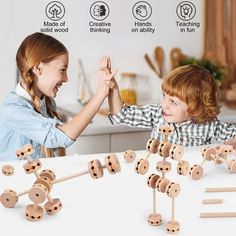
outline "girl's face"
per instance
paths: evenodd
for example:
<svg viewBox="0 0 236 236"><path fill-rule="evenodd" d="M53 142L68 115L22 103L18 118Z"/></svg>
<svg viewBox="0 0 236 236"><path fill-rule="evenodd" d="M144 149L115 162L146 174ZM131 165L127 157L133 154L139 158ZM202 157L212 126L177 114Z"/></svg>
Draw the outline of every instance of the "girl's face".
<svg viewBox="0 0 236 236"><path fill-rule="evenodd" d="M36 77L34 85L34 89L37 95L37 96L42 97L42 95L45 95L49 97L54 98L56 95L59 89L62 85L63 83L68 81L67 73L68 61L68 54L62 54L51 61L46 63L42 62L37 66L39 73L36 74Z"/></svg>
<svg viewBox="0 0 236 236"><path fill-rule="evenodd" d="M171 123L179 123L190 119L189 114L188 116L187 108L188 108L187 104L182 101L178 98L174 96L170 96L164 92L163 91L163 96L161 100L162 111L162 115L163 115L165 121Z"/></svg>

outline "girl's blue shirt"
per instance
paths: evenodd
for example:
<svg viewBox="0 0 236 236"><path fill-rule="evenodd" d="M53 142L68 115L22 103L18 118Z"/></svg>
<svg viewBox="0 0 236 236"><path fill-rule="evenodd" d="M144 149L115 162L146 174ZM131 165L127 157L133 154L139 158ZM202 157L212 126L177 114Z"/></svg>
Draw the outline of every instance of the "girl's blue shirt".
<svg viewBox="0 0 236 236"><path fill-rule="evenodd" d="M41 106L42 114L35 111L31 102L29 94L18 84L15 91L10 92L0 106L0 161L16 160L17 159L15 151L24 145L30 143L32 144L34 151L31 157L33 159L41 158L45 156L42 150L42 145L48 148L67 147L73 144L74 140L70 139L66 134L56 127L57 124L61 125L64 123L56 118L51 118L46 114L45 104L43 100Z"/></svg>

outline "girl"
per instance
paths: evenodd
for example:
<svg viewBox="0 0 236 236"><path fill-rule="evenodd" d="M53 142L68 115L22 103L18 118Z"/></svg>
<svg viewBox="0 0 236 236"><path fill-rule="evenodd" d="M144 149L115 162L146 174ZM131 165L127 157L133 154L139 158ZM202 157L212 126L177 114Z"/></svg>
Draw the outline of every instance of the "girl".
<svg viewBox="0 0 236 236"><path fill-rule="evenodd" d="M66 123L60 121L56 112L56 106L53 99L62 85L68 81L67 73L68 61L68 52L63 44L53 37L42 33L35 33L25 38L21 44L17 52L16 57L17 66L20 74L20 81L16 87L15 91L10 92L0 107L0 161L7 160L16 160L15 151L25 144L31 143L34 150L32 157L33 159L38 158L45 157L46 153L43 151L42 146L49 148L50 152L46 155L53 155L52 149L61 147L65 148L71 145L86 127L99 109L108 94L111 75L105 76L102 71L94 97L90 101L73 119Z"/></svg>

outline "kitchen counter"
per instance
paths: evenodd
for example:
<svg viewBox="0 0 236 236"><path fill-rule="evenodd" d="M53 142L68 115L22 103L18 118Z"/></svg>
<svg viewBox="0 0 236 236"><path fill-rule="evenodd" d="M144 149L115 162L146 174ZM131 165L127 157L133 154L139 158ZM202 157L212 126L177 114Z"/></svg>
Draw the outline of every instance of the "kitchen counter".
<svg viewBox="0 0 236 236"><path fill-rule="evenodd" d="M146 235L151 236L162 235L164 236L171 235L166 233L165 228L166 223L170 220L171 214L171 199L164 193L157 192L157 212L162 214L163 224L159 226L150 226L147 222L147 217L152 211L152 190L146 185L147 177L152 173L159 174L156 170L156 164L160 157L151 155L149 159L150 167L146 175L138 175L134 170L134 165L137 160L145 155L145 151L136 151L137 157L134 163L126 163L123 158L123 153L117 153L121 166L121 172L111 176L105 169L103 178L96 180L87 175L54 185L50 193L52 198L59 198L64 206L60 212L52 216L45 214L40 222L29 222L24 217L24 212L27 205L32 203L27 195L21 196L14 208L5 208L0 203L0 212L1 234L10 236L17 235L28 235L29 233L35 236L50 235L65 235L69 234L72 236L81 235L85 236L98 235L111 236L132 235ZM235 193L231 192L219 193L204 193L205 187L215 187L236 186L235 181L235 175L228 173L225 164L217 165L211 162L206 162L204 166L204 176L199 180L192 180L190 176L181 176L176 173L177 162L170 159L168 159L172 164L172 172L165 175L167 178L181 185L181 191L175 201L175 218L180 224L180 232L175 235L182 236L190 236L208 235L221 236L226 234L231 236L235 234L235 218L219 218L205 219L199 218L200 212L204 212L235 211ZM50 169L55 172L57 178L59 178L76 173L87 170L87 162L98 158L104 165L104 157L108 154L94 154L92 155L78 155L56 158L41 159L42 165L41 170L46 169ZM25 161L14 161L9 163L3 162L0 163L0 168L6 164L12 164L15 168L15 174L12 176L4 176L0 173L0 193L9 188L19 192L31 188L36 177L32 174L26 175L22 167ZM184 155L183 159L189 161L191 165L200 163L202 159L199 147L193 147L184 149ZM221 198L224 200L223 204L202 205L201 200L207 198Z"/></svg>

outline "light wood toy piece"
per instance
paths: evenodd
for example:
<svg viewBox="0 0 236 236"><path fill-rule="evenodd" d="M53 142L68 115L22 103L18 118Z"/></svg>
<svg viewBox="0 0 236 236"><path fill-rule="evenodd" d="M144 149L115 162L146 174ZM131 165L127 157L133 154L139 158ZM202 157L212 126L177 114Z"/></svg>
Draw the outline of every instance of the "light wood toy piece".
<svg viewBox="0 0 236 236"><path fill-rule="evenodd" d="M2 174L6 176L12 176L14 173L14 167L11 165L4 165L2 168Z"/></svg>
<svg viewBox="0 0 236 236"><path fill-rule="evenodd" d="M220 145L222 146L212 147L203 148L202 153L203 160L200 165L195 164L195 165L192 166L189 172L189 175L195 180L199 180L204 174L203 166L206 161L211 161L217 164L220 164L225 163L229 172L232 173L236 173L236 161L235 159L231 160L228 160L228 155L233 151L233 147L230 145Z"/></svg>
<svg viewBox="0 0 236 236"><path fill-rule="evenodd" d="M181 160L183 156L183 146L175 144L170 144L168 140L168 136L173 134L174 130L172 126L163 125L159 127L158 131L163 138L163 142L153 138L147 141L146 148L147 153L145 158L138 161L135 166L135 171L139 174L143 175L147 173L149 166L148 158L149 158L151 154L157 154L162 157L162 161L158 161L156 165L156 170L162 174L162 177L156 174L152 174L148 177L147 181L147 185L151 188L153 192L152 196L153 200L153 212L149 215L147 220L149 224L154 226L158 226L162 224L162 218L161 214L157 213L156 206L156 191L164 193L172 199L171 206L171 220L167 222L166 227L166 231L171 234L179 232L180 228L179 222L175 220L174 214L175 210L175 199L178 195L181 189L179 184L171 181L164 176L171 171L171 162L165 161L169 157L173 160L178 161L177 173L181 175L186 175L189 171L190 167L188 162Z"/></svg>
<svg viewBox="0 0 236 236"><path fill-rule="evenodd" d="M30 160L29 156L33 153L31 144L26 145L16 152L17 157L23 160L28 160L23 166L26 174L35 174L36 180L31 188L27 190L17 193L11 189L5 190L0 196L0 200L3 205L7 208L13 208L16 204L18 202L18 198L28 193L29 199L34 203L27 206L25 212L25 216L27 220L32 221L38 221L42 219L44 210L50 215L54 215L62 209L62 204L59 198L52 199L50 195L51 190L53 185L62 182L88 174L94 179L102 178L103 174L103 169L107 169L110 174L114 174L119 173L121 169L119 161L115 154L110 154L105 157L105 165L102 165L100 161L96 159L89 162L87 171L80 172L67 176L57 179L55 173L51 170L47 169L43 170L39 173L38 171L42 166L40 160ZM44 208L39 205L47 201L44 205Z"/></svg>
<svg viewBox="0 0 236 236"><path fill-rule="evenodd" d="M130 163L134 161L136 157L136 153L132 150L126 150L124 154L124 158L127 163Z"/></svg>

